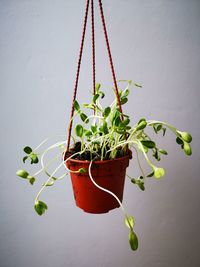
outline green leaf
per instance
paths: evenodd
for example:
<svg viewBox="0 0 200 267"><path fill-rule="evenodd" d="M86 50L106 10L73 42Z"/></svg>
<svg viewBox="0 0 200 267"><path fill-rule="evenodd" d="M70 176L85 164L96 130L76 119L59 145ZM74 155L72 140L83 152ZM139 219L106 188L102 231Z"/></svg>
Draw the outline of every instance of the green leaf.
<svg viewBox="0 0 200 267"><path fill-rule="evenodd" d="M184 142L183 148L186 155L190 156L192 154L192 150L190 145L188 144L190 143Z"/></svg>
<svg viewBox="0 0 200 267"><path fill-rule="evenodd" d="M102 130L104 134L108 134L109 133L107 125L107 122L105 120L103 123Z"/></svg>
<svg viewBox="0 0 200 267"><path fill-rule="evenodd" d="M156 126L156 130L157 132L161 130L162 128L162 124L157 124Z"/></svg>
<svg viewBox="0 0 200 267"><path fill-rule="evenodd" d="M124 128L125 127L130 123L130 119L126 118L128 119L123 120L120 124L119 126Z"/></svg>
<svg viewBox="0 0 200 267"><path fill-rule="evenodd" d="M80 110L80 106L78 102L77 101L76 99L74 102L74 107L77 112L81 111Z"/></svg>
<svg viewBox="0 0 200 267"><path fill-rule="evenodd" d="M16 172L17 176L21 177L22 178L27 179L27 178L29 174L27 171L21 169Z"/></svg>
<svg viewBox="0 0 200 267"><path fill-rule="evenodd" d="M126 89L123 94L123 97L127 97L128 96L130 92L129 89Z"/></svg>
<svg viewBox="0 0 200 267"><path fill-rule="evenodd" d="M116 118L120 117L120 112L117 110L116 110L112 112L110 118L111 116L111 121L112 125L115 125L115 122Z"/></svg>
<svg viewBox="0 0 200 267"><path fill-rule="evenodd" d="M166 128L162 128L163 132L163 136L165 136L166 130Z"/></svg>
<svg viewBox="0 0 200 267"><path fill-rule="evenodd" d="M164 176L165 175L165 171L164 168L159 168L155 166L152 167L154 171L154 174L155 178L159 179L160 178Z"/></svg>
<svg viewBox="0 0 200 267"><path fill-rule="evenodd" d="M131 128L131 126L126 126L126 130L130 130Z"/></svg>
<svg viewBox="0 0 200 267"><path fill-rule="evenodd" d="M145 119L144 118L142 119L138 122L137 128L136 126L136 130L140 130L144 129L147 125L147 123Z"/></svg>
<svg viewBox="0 0 200 267"><path fill-rule="evenodd" d="M88 171L84 168L81 168L77 171L82 174L87 172Z"/></svg>
<svg viewBox="0 0 200 267"><path fill-rule="evenodd" d="M154 125L152 125L154 130L156 134L158 133L157 130L156 126Z"/></svg>
<svg viewBox="0 0 200 267"><path fill-rule="evenodd" d="M143 145L144 146L148 148L152 148L150 149L155 148L155 142L154 142L150 140L142 140L141 142Z"/></svg>
<svg viewBox="0 0 200 267"><path fill-rule="evenodd" d="M84 130L82 125L78 124L77 124L75 128L76 135L79 137L82 137L83 135Z"/></svg>
<svg viewBox="0 0 200 267"><path fill-rule="evenodd" d="M131 181L133 184L136 184L136 179L134 178L132 178Z"/></svg>
<svg viewBox="0 0 200 267"><path fill-rule="evenodd" d="M184 132L178 131L176 132L181 135L182 138L185 142L190 143L192 141L192 137L188 132Z"/></svg>
<svg viewBox="0 0 200 267"><path fill-rule="evenodd" d="M133 251L137 250L138 246L138 239L135 233L131 230L129 233L129 242L130 246Z"/></svg>
<svg viewBox="0 0 200 267"><path fill-rule="evenodd" d="M121 118L119 116L115 118L114 123L114 124L117 128L121 122Z"/></svg>
<svg viewBox="0 0 200 267"><path fill-rule="evenodd" d="M99 95L100 93L102 100L104 98L105 94L101 91L99 91Z"/></svg>
<svg viewBox="0 0 200 267"><path fill-rule="evenodd" d="M40 215L40 216L45 213L45 212L48 208L46 204L47 203L45 203L41 201L36 201L34 207L34 208L38 215Z"/></svg>
<svg viewBox="0 0 200 267"><path fill-rule="evenodd" d="M142 88L142 85L135 83L134 84L135 86L141 88Z"/></svg>
<svg viewBox="0 0 200 267"><path fill-rule="evenodd" d="M93 101L95 104L97 100L100 96L98 93L94 95L93 97Z"/></svg>
<svg viewBox="0 0 200 267"><path fill-rule="evenodd" d="M85 108L94 109L94 104L90 104L84 103L82 106Z"/></svg>
<svg viewBox="0 0 200 267"><path fill-rule="evenodd" d="M23 162L24 164L27 158L28 160L28 156L24 156L26 157L23 157Z"/></svg>
<svg viewBox="0 0 200 267"><path fill-rule="evenodd" d="M132 216L129 216L125 217L125 225L130 229L132 229L134 226L134 218Z"/></svg>
<svg viewBox="0 0 200 267"><path fill-rule="evenodd" d="M124 97L122 97L120 101L121 105L123 105L127 103L128 102L128 98Z"/></svg>
<svg viewBox="0 0 200 267"><path fill-rule="evenodd" d="M97 125L91 125L91 129L93 133L96 133L97 131Z"/></svg>
<svg viewBox="0 0 200 267"><path fill-rule="evenodd" d="M142 118L138 121L138 125L143 121L147 122L146 121L146 119L144 117Z"/></svg>
<svg viewBox="0 0 200 267"><path fill-rule="evenodd" d="M146 176L148 177L153 177L154 175L154 171L152 172L151 173Z"/></svg>
<svg viewBox="0 0 200 267"><path fill-rule="evenodd" d="M163 149L159 149L159 151L161 154L168 155L167 151Z"/></svg>
<svg viewBox="0 0 200 267"><path fill-rule="evenodd" d="M32 151L32 150L29 146L25 146L27 147L23 147L25 148L23 149L26 154L30 154Z"/></svg>
<svg viewBox="0 0 200 267"><path fill-rule="evenodd" d="M138 187L143 191L145 190L144 182L139 180L137 182Z"/></svg>
<svg viewBox="0 0 200 267"><path fill-rule="evenodd" d="M53 186L55 182L55 179L52 179L45 185L45 183L42 184L43 187L44 185L47 186L48 187L49 186Z"/></svg>
<svg viewBox="0 0 200 267"><path fill-rule="evenodd" d="M36 164L40 161L39 160L36 154L32 153L30 156L31 160L31 164L34 164L32 163Z"/></svg>
<svg viewBox="0 0 200 267"><path fill-rule="evenodd" d="M28 179L31 185L33 185L36 179L32 176L28 175L27 179Z"/></svg>
<svg viewBox="0 0 200 267"><path fill-rule="evenodd" d="M86 114L82 113L80 115L81 120L85 123L88 123L89 121L89 120Z"/></svg>
<svg viewBox="0 0 200 267"><path fill-rule="evenodd" d="M104 110L103 115L104 118L107 118L109 115L111 111L111 108L110 107L106 107Z"/></svg>
<svg viewBox="0 0 200 267"><path fill-rule="evenodd" d="M95 90L98 92L101 86L101 84L97 83L95 85Z"/></svg>
<svg viewBox="0 0 200 267"><path fill-rule="evenodd" d="M183 145L183 141L179 136L178 138L177 136L176 141L179 145Z"/></svg>
<svg viewBox="0 0 200 267"><path fill-rule="evenodd" d="M153 158L154 157L159 161L160 161L160 157L158 153L158 149L156 148L153 154Z"/></svg>
<svg viewBox="0 0 200 267"><path fill-rule="evenodd" d="M92 132L90 130L86 130L84 133L84 135L88 137L92 136Z"/></svg>

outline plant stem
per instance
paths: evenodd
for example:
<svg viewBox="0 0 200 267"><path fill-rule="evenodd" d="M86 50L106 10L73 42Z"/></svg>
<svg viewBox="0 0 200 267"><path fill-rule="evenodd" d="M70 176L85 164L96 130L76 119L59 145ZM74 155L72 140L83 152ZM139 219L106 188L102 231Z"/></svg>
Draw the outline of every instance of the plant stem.
<svg viewBox="0 0 200 267"><path fill-rule="evenodd" d="M142 174L144 179L146 178L144 177L146 177L140 162L139 155L137 149L133 146L132 146L134 149L136 153L137 161Z"/></svg>
<svg viewBox="0 0 200 267"><path fill-rule="evenodd" d="M154 124L162 124L166 126L173 132L177 135L177 129L175 127L168 123L160 121L150 120L146 122L148 123L147 124L150 126Z"/></svg>
<svg viewBox="0 0 200 267"><path fill-rule="evenodd" d="M88 171L89 175L90 178L92 182L96 187L105 192L111 195L116 199L119 204L124 215L128 223L131 230L133 230L133 228L130 223L129 220L129 218L126 212L124 207L118 197L112 192L107 189L104 188L98 185L94 180L91 173L91 169L93 161L91 161L89 165Z"/></svg>
<svg viewBox="0 0 200 267"><path fill-rule="evenodd" d="M50 176L49 178L44 184L36 196L35 201L36 202L37 202L40 195L44 189L47 185L50 180L51 180L53 176L58 170L62 165L64 163L59 164L59 165Z"/></svg>

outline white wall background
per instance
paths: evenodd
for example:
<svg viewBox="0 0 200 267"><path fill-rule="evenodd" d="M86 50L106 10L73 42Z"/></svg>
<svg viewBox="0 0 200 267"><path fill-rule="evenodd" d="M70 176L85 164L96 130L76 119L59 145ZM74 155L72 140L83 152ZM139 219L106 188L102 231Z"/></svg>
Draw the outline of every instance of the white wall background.
<svg viewBox="0 0 200 267"><path fill-rule="evenodd" d="M116 71L117 79L132 79L143 85L143 89L136 89L132 92L127 110L135 123L141 116L172 122L181 130L190 130L193 136L193 155L188 159L175 144L174 136L168 132L165 139L160 138L159 143L168 150L169 156L163 160L162 164L167 170L166 176L160 181L149 180L144 193L127 181L124 196L124 204L130 214L134 215L136 220L136 230L140 242L139 251L133 252L129 249L127 238L128 231L123 224L123 218L119 208L105 215L88 215L75 207L71 186L69 179L64 180L45 192L42 198L49 206L48 212L42 217L37 216L33 209L34 196L39 188L38 184L33 187L29 186L22 180L14 175L17 168L23 167L21 160L23 155L22 148L26 145L34 146L48 136L56 134L66 134L80 40L85 1L81 0L35 0L0 0L0 87L1 145L0 162L1 166L0 193L0 267L7 267L80 267L92 266L101 267L179 267L200 267L199 251L200 247L200 237L199 233L200 217L199 213L200 159L199 108L200 94L199 90L200 78L200 1L196 0L133 0L104 1L105 14ZM96 1L97 79L107 91L111 88L112 82ZM79 87L79 100L88 99L91 87L91 65L90 28L87 33ZM139 174L134 161L128 172L134 175Z"/></svg>

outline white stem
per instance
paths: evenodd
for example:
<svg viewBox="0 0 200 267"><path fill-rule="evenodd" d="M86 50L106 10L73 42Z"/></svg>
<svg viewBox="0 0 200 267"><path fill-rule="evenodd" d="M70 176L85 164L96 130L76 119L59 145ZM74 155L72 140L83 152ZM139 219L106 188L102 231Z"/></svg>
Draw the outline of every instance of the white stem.
<svg viewBox="0 0 200 267"><path fill-rule="evenodd" d="M46 182L45 182L40 190L37 195L35 199L35 203L37 201L41 193L47 185L50 180L51 180L54 175L62 165L64 163L61 163L54 171L50 176Z"/></svg>
<svg viewBox="0 0 200 267"><path fill-rule="evenodd" d="M44 140L35 148L34 149L33 151L37 150L39 148L45 143L49 140L55 137L56 137L60 136L65 137L65 135L57 135L49 137Z"/></svg>
<svg viewBox="0 0 200 267"><path fill-rule="evenodd" d="M143 179L145 179L145 177L146 177L140 162L139 155L137 149L133 146L132 146L134 149L136 153L137 159L138 164L141 172L143 176Z"/></svg>
<svg viewBox="0 0 200 267"><path fill-rule="evenodd" d="M41 164L42 168L33 175L35 176L42 172L45 168L43 161L44 155L50 150L61 145L62 144L66 144L66 141L62 141L64 142L59 142L53 145L46 149L41 157Z"/></svg>
<svg viewBox="0 0 200 267"><path fill-rule="evenodd" d="M88 172L89 172L89 176L92 182L96 187L105 192L111 195L116 199L120 206L122 210L126 217L127 217L125 210L121 202L117 196L112 192L98 185L94 180L91 173L91 168L93 161L91 161L89 165Z"/></svg>
<svg viewBox="0 0 200 267"><path fill-rule="evenodd" d="M81 152L79 152L75 153L66 159L67 160L64 159L65 155L63 153L63 158L62 163L64 167L65 167L67 171L72 172L71 170L67 168L66 163L66 162L76 155L80 154L84 152L84 150Z"/></svg>
<svg viewBox="0 0 200 267"><path fill-rule="evenodd" d="M39 170L34 174L33 173L33 177L37 176L39 174L43 171L47 171L47 169L54 161L60 157L60 153L58 154L51 160Z"/></svg>

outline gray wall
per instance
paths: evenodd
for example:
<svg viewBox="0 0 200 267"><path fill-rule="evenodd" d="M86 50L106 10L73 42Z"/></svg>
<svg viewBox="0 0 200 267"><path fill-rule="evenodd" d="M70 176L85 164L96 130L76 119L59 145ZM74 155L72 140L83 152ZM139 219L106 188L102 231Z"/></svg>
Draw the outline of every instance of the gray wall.
<svg viewBox="0 0 200 267"><path fill-rule="evenodd" d="M126 111L130 113L133 124L141 117L160 119L170 122L182 130L190 130L193 136L193 155L188 159L175 144L174 136L168 132L165 139L157 139L162 147L168 149L169 155L162 164L167 170L166 176L159 181L149 180L144 193L127 181L125 187L124 204L130 214L134 215L136 220L136 229L140 242L139 250L134 253L130 250L127 241L127 230L123 223L122 212L118 209L104 215L88 215L75 207L71 186L69 179L64 180L44 192L42 199L48 203L49 209L45 216L39 217L32 208L35 194L39 188L38 184L33 188L15 176L16 169L23 166L21 159L23 155L22 148L26 145L34 146L48 136L56 134L66 134L77 60L85 0L36 1L30 0L0 0L0 55L1 133L0 226L0 267L7 267L62 267L97 266L112 267L130 266L143 267L196 267L200 265L199 253L200 245L199 227L200 223L199 208L199 185L200 141L199 127L200 115L199 111L200 57L200 1L196 0L133 0L103 1L117 77L119 79L132 79L143 85L143 89L135 89L131 94L129 105ZM98 14L96 30L97 54L97 80L101 82L106 90L110 90L112 83L105 46ZM88 30L82 65L78 98L85 101L88 97L91 86L90 30ZM134 159L127 173L137 175L138 170Z"/></svg>

